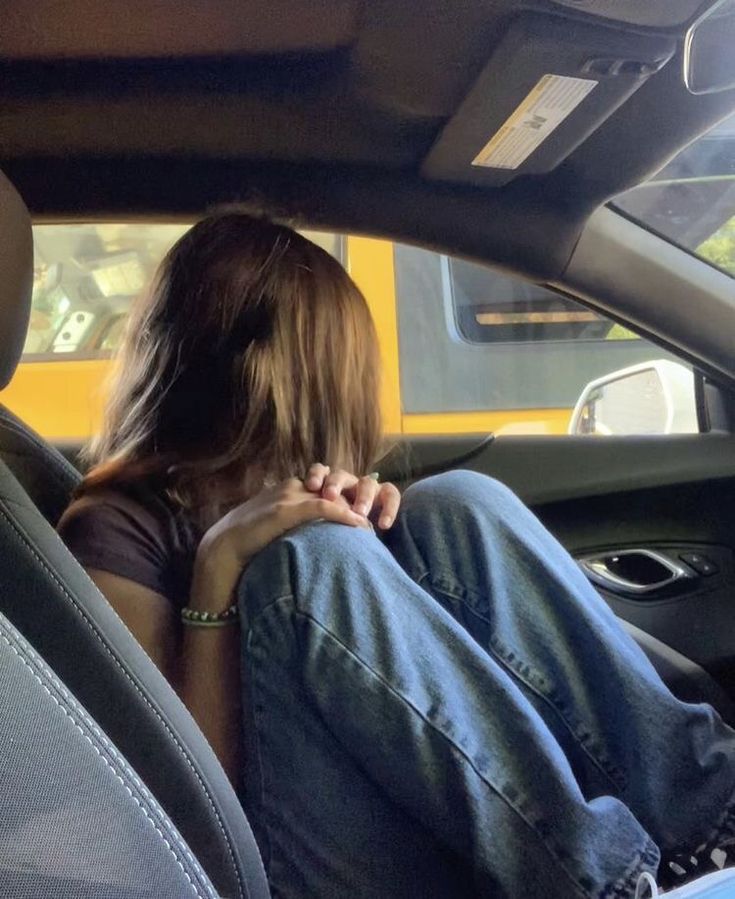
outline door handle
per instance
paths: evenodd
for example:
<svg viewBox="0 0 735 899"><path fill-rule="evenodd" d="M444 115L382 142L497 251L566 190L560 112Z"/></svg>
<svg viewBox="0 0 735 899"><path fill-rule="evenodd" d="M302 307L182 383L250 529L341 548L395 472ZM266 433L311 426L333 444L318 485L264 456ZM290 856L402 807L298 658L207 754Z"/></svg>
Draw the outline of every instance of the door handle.
<svg viewBox="0 0 735 899"><path fill-rule="evenodd" d="M662 553L654 550L636 548L584 557L578 560L582 569L592 582L611 592L641 596L668 588L680 581L694 577L686 568Z"/></svg>

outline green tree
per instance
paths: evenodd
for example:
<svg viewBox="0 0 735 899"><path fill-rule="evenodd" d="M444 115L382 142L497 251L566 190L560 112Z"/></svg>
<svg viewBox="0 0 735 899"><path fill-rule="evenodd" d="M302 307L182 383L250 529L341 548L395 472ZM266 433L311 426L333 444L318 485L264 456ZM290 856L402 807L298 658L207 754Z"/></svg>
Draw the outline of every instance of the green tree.
<svg viewBox="0 0 735 899"><path fill-rule="evenodd" d="M735 276L735 217L734 215L696 249L696 253L731 275Z"/></svg>

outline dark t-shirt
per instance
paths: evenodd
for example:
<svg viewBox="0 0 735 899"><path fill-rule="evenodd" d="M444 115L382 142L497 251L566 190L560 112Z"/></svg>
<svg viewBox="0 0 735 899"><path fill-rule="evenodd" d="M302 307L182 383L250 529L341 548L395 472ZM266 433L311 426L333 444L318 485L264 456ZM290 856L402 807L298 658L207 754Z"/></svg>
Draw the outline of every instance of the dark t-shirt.
<svg viewBox="0 0 735 899"><path fill-rule="evenodd" d="M174 506L164 495L142 487L97 491L73 501L58 523L58 533L83 567L102 570L131 580L167 598L178 608L186 604L189 596L195 552L201 535L182 510Z"/></svg>

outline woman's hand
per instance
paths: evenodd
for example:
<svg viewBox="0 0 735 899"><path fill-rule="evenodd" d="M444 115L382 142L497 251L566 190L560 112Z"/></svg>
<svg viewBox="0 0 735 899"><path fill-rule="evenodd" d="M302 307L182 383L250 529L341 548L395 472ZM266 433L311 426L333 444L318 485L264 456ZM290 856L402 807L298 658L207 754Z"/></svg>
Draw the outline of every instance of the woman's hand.
<svg viewBox="0 0 735 899"><path fill-rule="evenodd" d="M309 468L304 483L308 490L320 494L323 498L334 502L340 498L346 498L354 512L365 517L375 510L379 510L377 525L382 530L387 530L393 525L400 505L401 495L397 488L392 483L380 483L373 477L360 477L340 469L332 471L328 466L317 463Z"/></svg>
<svg viewBox="0 0 735 899"><path fill-rule="evenodd" d="M200 543L195 560L190 606L218 612L231 604L234 589L243 569L260 550L285 533L307 522L321 519L354 527L368 527L365 518L351 508L346 500L335 501L330 498L315 496L300 479L292 478L273 486L264 488L250 499L234 508L207 530Z"/></svg>

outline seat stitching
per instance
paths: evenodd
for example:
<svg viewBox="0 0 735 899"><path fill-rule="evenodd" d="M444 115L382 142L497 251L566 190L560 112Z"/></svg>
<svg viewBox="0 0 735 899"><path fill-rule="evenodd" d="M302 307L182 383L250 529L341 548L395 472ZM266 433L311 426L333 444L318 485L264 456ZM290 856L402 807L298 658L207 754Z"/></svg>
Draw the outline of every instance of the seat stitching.
<svg viewBox="0 0 735 899"><path fill-rule="evenodd" d="M56 676L42 657L35 652L31 646L13 627L0 612L0 627L10 631L13 640L21 646L25 654L32 659L43 676L47 677L54 685L63 698L68 704L76 709L94 735L102 742L108 752L126 771L130 778L164 819L169 817L147 787L140 779L124 757L117 750L106 734L100 729L84 708ZM175 835L181 847L197 870L203 874L203 870L196 858L192 855L182 837L176 831Z"/></svg>
<svg viewBox="0 0 735 899"><path fill-rule="evenodd" d="M39 563L51 580L55 582L72 607L83 620L89 629L147 706L154 714L166 731L189 767L200 785L215 818L224 840L237 879L239 895L243 898L247 895L229 838L219 813L201 776L194 766L193 762L165 719L122 664L120 660L105 641L96 626L43 557L36 550L26 535L8 513L3 497L0 501L0 512L21 541Z"/></svg>
<svg viewBox="0 0 735 899"><path fill-rule="evenodd" d="M31 651L29 646L22 647L33 659L36 664L36 671L20 650L11 642L12 632L10 637L4 632L0 637L28 670L49 697L70 720L74 726L90 745L97 755L123 785L130 796L161 838L181 869L188 882L198 897L203 895L184 866L176 851L143 803L147 800L154 810L160 814L162 819L159 823L167 830L169 838L176 841L199 876L203 878L206 891L210 897L215 895L206 882L206 876L200 866L155 799L132 772L119 754L113 753L122 770L122 774L134 782L142 794L142 800L135 796L110 759L106 758L85 731L74 714L78 715L84 725L93 732L108 752L113 747L103 733L96 728L83 710L61 685L36 654ZM55 697L44 680L48 680L62 696L63 701ZM0 619L0 629L7 630L4 622Z"/></svg>

